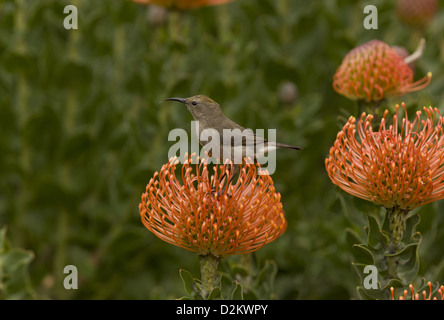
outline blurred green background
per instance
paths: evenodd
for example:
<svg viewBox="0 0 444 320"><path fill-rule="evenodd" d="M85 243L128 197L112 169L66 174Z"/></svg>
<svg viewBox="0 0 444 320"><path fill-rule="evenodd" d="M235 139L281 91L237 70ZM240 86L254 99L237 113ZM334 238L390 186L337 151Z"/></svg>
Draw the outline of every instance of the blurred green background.
<svg viewBox="0 0 444 320"><path fill-rule="evenodd" d="M421 36L427 41L423 58L415 64L415 80L432 71L432 83L424 90L385 102L388 108L405 100L411 118L417 109L431 105L444 112L444 5L424 32L414 31L399 21L392 1L307 0L240 0L224 5L182 12L166 12L128 1L58 0L2 0L0 7L0 227L8 227L0 242L1 265L3 281L0 298L65 299L173 299L185 294L178 270L183 267L199 277L199 262L196 255L161 241L142 226L138 211L140 197L152 175L166 162L169 147L168 132L176 127L190 131L191 116L182 105L158 102L165 98L205 94L219 102L228 117L248 128L277 129L277 141L303 146L303 151L279 150L273 179L282 199L289 225L285 234L255 253L258 262L274 259L279 268L272 291L277 299L356 299L357 276L351 265L350 245L346 243L344 230L349 227L361 232L365 224L364 214L367 203L352 198L334 186L326 175L324 160L341 126L351 114L358 115L357 104L336 93L332 87L332 77L346 53L359 44L376 38L414 52ZM421 273L430 280L444 282L444 202L440 201L421 208ZM77 291L63 288L63 267L74 264L78 269L79 281ZM78 30L63 29L64 7L70 3L78 7ZM373 3L378 9L378 30L365 30L363 7Z"/></svg>

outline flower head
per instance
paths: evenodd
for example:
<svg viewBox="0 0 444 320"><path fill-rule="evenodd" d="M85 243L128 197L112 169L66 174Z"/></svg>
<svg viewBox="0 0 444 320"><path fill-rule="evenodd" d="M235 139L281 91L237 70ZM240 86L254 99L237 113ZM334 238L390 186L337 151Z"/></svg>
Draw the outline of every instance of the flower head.
<svg viewBox="0 0 444 320"><path fill-rule="evenodd" d="M434 17L438 10L438 0L398 0L396 6L396 10L399 18L406 24L414 28L424 28Z"/></svg>
<svg viewBox="0 0 444 320"><path fill-rule="evenodd" d="M165 7L173 9L178 9L182 10L193 9L201 7L208 6L218 5L230 2L235 0L131 0L141 4L154 4Z"/></svg>
<svg viewBox="0 0 444 320"><path fill-rule="evenodd" d="M285 219L280 194L276 192L270 175L257 175L256 165L242 164L237 182L224 188L224 184L231 172L231 164L217 165L213 168L214 173L210 175L209 168L205 160L201 160L199 164L191 165L189 160L182 165L181 180L176 176L176 169L177 161L170 161L161 168L160 173L156 173L147 186L139 207L141 219L146 228L165 241L201 255L211 254L216 257L220 257L251 252L274 240L285 231L287 223Z"/></svg>
<svg viewBox="0 0 444 320"><path fill-rule="evenodd" d="M430 73L425 77L413 83L413 72L404 59L392 48L384 42L377 40L373 40L355 48L346 55L334 76L333 81L333 88L339 93L352 100L378 101L384 98L400 96L408 92L420 90L428 85L432 79Z"/></svg>
<svg viewBox="0 0 444 320"><path fill-rule="evenodd" d="M357 124L355 118L351 117L338 134L335 142L325 162L327 172L332 182L348 193L388 208L398 208L407 211L444 197L444 177L443 118L437 109L430 108L424 108L427 118L421 121L421 112L417 111L415 120L411 123L405 115L401 122L401 128L398 130L398 114L399 106L397 106L392 125L385 124L388 111L385 112L378 131L373 131L372 124L373 116L363 113ZM437 125L433 124L437 117Z"/></svg>

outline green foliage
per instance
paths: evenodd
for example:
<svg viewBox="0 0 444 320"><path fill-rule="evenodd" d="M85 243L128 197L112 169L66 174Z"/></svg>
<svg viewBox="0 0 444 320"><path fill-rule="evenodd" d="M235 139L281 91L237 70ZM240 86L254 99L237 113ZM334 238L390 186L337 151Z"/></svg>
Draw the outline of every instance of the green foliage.
<svg viewBox="0 0 444 320"><path fill-rule="evenodd" d="M421 235L415 231L420 219L418 214L412 215L407 218L404 236L401 244L399 248L393 249L390 238L390 232L388 228L388 214L376 212L372 214L367 215L368 223L365 229L365 237L363 239L350 229L347 232L348 241L353 248L352 252L354 259L353 265L360 278L360 283L364 283L365 279L369 274L365 271L365 267L369 265L376 266L378 273L377 279L378 285L376 289L370 288L360 285L357 288L361 298L374 299L388 299L390 296L390 287L400 287L404 288L413 283L418 273L419 267L419 246L421 242Z"/></svg>
<svg viewBox="0 0 444 320"><path fill-rule="evenodd" d="M277 129L278 142L303 146L303 151L281 150L277 152L276 172L272 175L277 191L281 193L288 226L286 233L257 252L254 267L247 273L237 263L237 257L228 258L221 271L223 288L220 294L234 298L323 299L341 299L360 298L355 289L359 282L351 265L351 250L359 251L346 240L345 228L360 234L367 222L364 216L372 205L351 198L334 186L326 175L324 161L340 127L351 114L357 116L357 105L333 91L332 78L344 55L355 46L376 38L393 45L402 45L412 52L423 35L427 41L423 57L415 65L415 80L432 71L433 81L426 89L383 103L388 108L405 100L410 116L426 104L444 110L444 62L443 47L444 13L442 8L424 34L411 30L397 19L392 1L373 1L379 10L378 30L366 30L362 26L364 1L240 0L225 5L180 12L166 12L164 18L153 20L151 9L127 0L100 1L92 0L3 0L0 4L0 176L0 227L8 225L8 237L22 257L21 270L29 270L29 283L36 294L30 294L27 286L17 286L13 297L47 299L174 299L183 295L183 285L177 270L184 268L197 275L200 266L194 254L161 241L143 227L138 212L140 197L151 177L167 160L168 149L174 142L168 141L168 133L176 127L189 131L191 115L179 105L158 103L165 98L205 94L219 102L227 116L246 127L254 129ZM419 273L432 281L444 282L444 262L440 245L444 241L443 201L420 208L421 223L417 227L421 234ZM63 9L66 4L77 5L79 13L79 30L65 30ZM63 267L70 264L77 266L79 277L78 290L66 290L63 286ZM290 102L279 95L281 85L287 81L296 85L298 97ZM29 250L34 256L30 264Z"/></svg>
<svg viewBox="0 0 444 320"><path fill-rule="evenodd" d="M35 294L31 285L28 269L30 263L34 257L33 253L19 248L13 248L6 237L6 227L3 227L0 231L0 299L26 299L33 298Z"/></svg>
<svg viewBox="0 0 444 320"><path fill-rule="evenodd" d="M222 260L222 270L215 279L213 288L206 299L211 300L218 299L229 300L260 300L277 299L274 290L274 283L277 272L277 264L271 260L267 260L259 266L254 254L247 254L242 256ZM185 300L200 300L205 299L202 295L202 280L193 277L191 273L181 268L179 273L182 280L186 295L179 298Z"/></svg>

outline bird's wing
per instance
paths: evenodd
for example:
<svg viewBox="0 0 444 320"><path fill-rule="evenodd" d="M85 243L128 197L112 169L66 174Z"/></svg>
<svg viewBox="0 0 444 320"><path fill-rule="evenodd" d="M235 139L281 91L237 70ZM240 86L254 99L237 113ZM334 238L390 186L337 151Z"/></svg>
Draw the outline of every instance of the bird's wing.
<svg viewBox="0 0 444 320"><path fill-rule="evenodd" d="M250 129L243 129L236 128L234 129L225 130L222 134L222 142L224 145L241 146L252 146L263 143L265 143L269 140L257 135Z"/></svg>
<svg viewBox="0 0 444 320"><path fill-rule="evenodd" d="M225 145L231 144L233 146L243 145L244 146L265 145L269 145L278 148L289 148L297 150L301 149L300 147L284 144L278 143L274 141L271 141L261 136L254 133L252 129L246 129L233 121L227 118L226 119L227 129L222 133L221 142Z"/></svg>

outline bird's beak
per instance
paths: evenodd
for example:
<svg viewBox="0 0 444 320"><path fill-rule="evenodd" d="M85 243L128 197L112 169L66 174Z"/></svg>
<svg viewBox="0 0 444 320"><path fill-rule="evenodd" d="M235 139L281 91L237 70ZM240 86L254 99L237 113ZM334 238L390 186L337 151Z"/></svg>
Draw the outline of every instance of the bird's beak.
<svg viewBox="0 0 444 320"><path fill-rule="evenodd" d="M162 101L175 101L180 102L185 104L186 103L186 99L184 98L180 98L175 97L171 98L168 98Z"/></svg>

